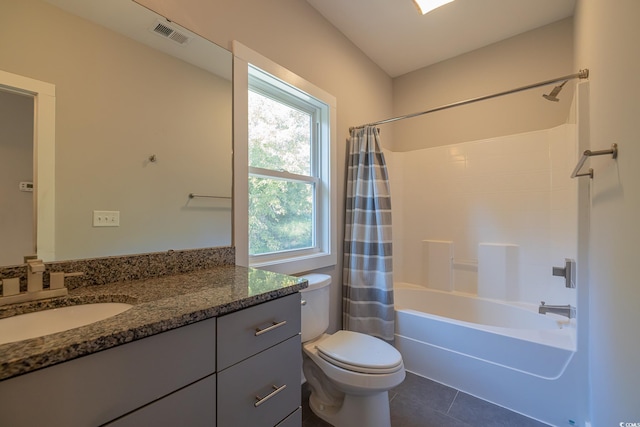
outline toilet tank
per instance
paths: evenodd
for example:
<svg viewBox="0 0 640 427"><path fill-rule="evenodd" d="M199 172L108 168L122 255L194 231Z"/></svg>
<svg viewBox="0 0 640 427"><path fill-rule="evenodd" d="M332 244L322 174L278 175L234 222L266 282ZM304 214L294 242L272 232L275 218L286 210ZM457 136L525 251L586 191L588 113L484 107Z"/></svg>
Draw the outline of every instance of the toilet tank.
<svg viewBox="0 0 640 427"><path fill-rule="evenodd" d="M301 317L302 321L301 330L301 335L302 343L311 340L323 334L327 329L329 325L329 312L331 276L323 274L310 274L301 277L309 282L308 288L301 290L301 297L302 301L301 310Z"/></svg>

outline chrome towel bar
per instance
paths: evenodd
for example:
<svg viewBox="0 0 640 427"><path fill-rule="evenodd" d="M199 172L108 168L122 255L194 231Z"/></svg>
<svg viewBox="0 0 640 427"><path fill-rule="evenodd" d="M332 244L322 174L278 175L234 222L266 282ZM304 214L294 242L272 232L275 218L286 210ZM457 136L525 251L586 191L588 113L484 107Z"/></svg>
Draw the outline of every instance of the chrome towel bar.
<svg viewBox="0 0 640 427"><path fill-rule="evenodd" d="M206 195L202 195L193 193L189 193L189 196L188 194L189 199L198 198L208 198L227 199L232 199L232 197L228 196L222 196Z"/></svg>
<svg viewBox="0 0 640 427"><path fill-rule="evenodd" d="M592 168L589 168L588 172L583 173L579 173L585 162L589 157L593 156L608 155L608 154L612 155L612 159L616 159L618 154L617 144L613 143L611 149L595 151L587 150L584 151L582 156L571 174L571 178L586 176L593 178L594 173Z"/></svg>

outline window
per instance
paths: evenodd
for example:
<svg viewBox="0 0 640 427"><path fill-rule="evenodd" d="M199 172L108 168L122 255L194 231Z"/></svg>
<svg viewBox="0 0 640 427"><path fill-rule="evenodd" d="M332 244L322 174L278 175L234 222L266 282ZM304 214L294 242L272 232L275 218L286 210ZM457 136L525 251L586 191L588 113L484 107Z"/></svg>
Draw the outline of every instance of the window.
<svg viewBox="0 0 640 427"><path fill-rule="evenodd" d="M330 141L329 132L330 106L321 100L253 66L249 66L248 115L248 188L249 192L248 221L249 238L248 245L250 265L261 266L326 255L331 253L331 245L337 236L331 236Z"/></svg>
<svg viewBox="0 0 640 427"><path fill-rule="evenodd" d="M234 174L233 195L234 211L233 240L236 264L288 274L300 273L337 264L338 232L336 206L336 132L335 127L337 111L335 97L306 80L238 42L233 40L234 68L233 75L234 97ZM252 108L265 114L257 122L249 123L249 100L251 96ZM255 125L262 121L270 126L260 129Z"/></svg>

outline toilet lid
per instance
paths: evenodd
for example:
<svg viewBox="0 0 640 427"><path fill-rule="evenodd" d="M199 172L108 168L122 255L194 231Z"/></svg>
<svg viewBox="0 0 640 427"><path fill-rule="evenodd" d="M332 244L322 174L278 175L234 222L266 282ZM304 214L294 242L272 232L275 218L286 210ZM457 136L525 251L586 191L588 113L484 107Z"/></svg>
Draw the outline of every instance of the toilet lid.
<svg viewBox="0 0 640 427"><path fill-rule="evenodd" d="M361 373L393 373L402 367L402 356L393 346L379 339L365 334L349 331L339 331L320 341L316 346L319 356L331 363L342 368Z"/></svg>

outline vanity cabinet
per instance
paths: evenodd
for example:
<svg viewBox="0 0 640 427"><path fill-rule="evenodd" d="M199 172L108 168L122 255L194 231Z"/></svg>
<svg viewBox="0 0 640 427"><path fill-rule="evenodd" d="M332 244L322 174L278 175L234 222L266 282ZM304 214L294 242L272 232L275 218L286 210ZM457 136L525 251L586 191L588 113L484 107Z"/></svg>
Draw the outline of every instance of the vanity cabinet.
<svg viewBox="0 0 640 427"><path fill-rule="evenodd" d="M218 318L218 394L217 401L219 426L264 426L273 427L282 421L284 425L301 426L301 397L300 386L301 382L300 293L288 296Z"/></svg>
<svg viewBox="0 0 640 427"><path fill-rule="evenodd" d="M96 426L104 424L153 402L160 402L179 390L186 390L193 386L204 393L209 404L199 409L202 417L209 417L209 425L215 425L215 381L198 382L215 374L216 337L216 319L212 318L72 360L0 382L0 425L13 427L54 426ZM176 407L173 411L182 412L182 408Z"/></svg>
<svg viewBox="0 0 640 427"><path fill-rule="evenodd" d="M105 425L105 427L117 427L166 426L215 427L216 411L215 403L216 375L214 374L135 411Z"/></svg>
<svg viewBox="0 0 640 427"><path fill-rule="evenodd" d="M152 425L156 427L184 425L189 427L208 426L228 427L261 426L300 427L302 423L300 405L301 393L300 294L296 293L219 317L205 320L9 379L0 382L0 426L22 427L45 426L96 426L123 427Z"/></svg>

